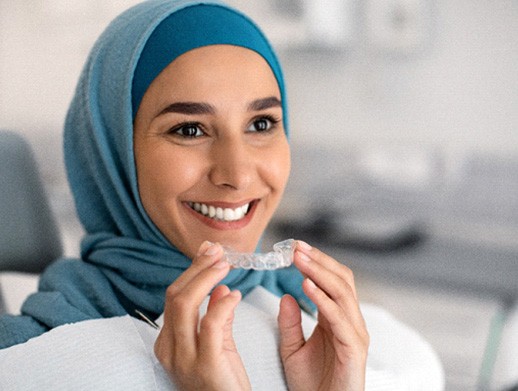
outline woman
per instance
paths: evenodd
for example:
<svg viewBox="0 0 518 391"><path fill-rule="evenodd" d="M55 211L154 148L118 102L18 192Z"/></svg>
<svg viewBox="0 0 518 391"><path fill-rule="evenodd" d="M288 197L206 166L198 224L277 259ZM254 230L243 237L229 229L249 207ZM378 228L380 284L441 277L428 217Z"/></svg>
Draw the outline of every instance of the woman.
<svg viewBox="0 0 518 391"><path fill-rule="evenodd" d="M286 98L281 68L270 46L256 26L243 15L219 3L210 2L150 0L125 12L108 27L93 49L83 71L65 123L65 162L80 219L87 233L81 246L81 260L59 260L42 275L38 292L26 300L20 317L6 316L0 318L1 347L19 344L60 325L141 312L154 319L163 313L163 325L155 344L155 355L179 389L250 389L248 376L232 336L233 314L242 298L259 285L282 298L278 316L279 348L287 386L291 389L363 389L369 337L359 306L351 270L307 243L297 242L293 267L273 272L234 270L223 260L222 244L244 252L254 251L283 194L290 168ZM317 307L319 320L307 341L302 333L300 305L305 308ZM206 296L211 295L206 313L200 317L199 310Z"/></svg>
<svg viewBox="0 0 518 391"><path fill-rule="evenodd" d="M281 89L270 65L259 53L241 46L217 44L195 48L178 56L151 82L140 103L134 122L134 149L140 198L147 214L172 244L194 262L168 289L164 325L156 344L157 355L182 389L209 387L218 389L247 388L248 380L232 338L231 330L233 310L241 298L239 290L231 291L223 284L213 291L209 308L197 332L198 310L203 300L229 272L229 266L224 260L221 246L203 241L219 242L245 252L253 251L279 202L288 178L289 168L289 150L284 126ZM288 384L297 389L310 385L310 390L323 386L327 389L362 388L368 338L354 292L354 284L346 267L299 242L295 265L309 277L303 285L321 315L319 326L308 343L304 345L300 323L300 311L296 302L289 295L282 301L280 313L281 347ZM222 19L228 11L204 6L184 11L182 20L196 20L198 11L212 8L212 18ZM165 30L169 22L177 28L178 23L170 19L160 26ZM325 288L319 289L312 280ZM190 31L190 38L198 31Z"/></svg>

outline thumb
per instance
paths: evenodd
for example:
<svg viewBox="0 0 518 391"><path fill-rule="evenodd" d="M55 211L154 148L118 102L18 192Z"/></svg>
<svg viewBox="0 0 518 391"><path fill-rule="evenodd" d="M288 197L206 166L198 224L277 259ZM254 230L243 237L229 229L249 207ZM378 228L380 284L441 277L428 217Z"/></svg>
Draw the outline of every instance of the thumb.
<svg viewBox="0 0 518 391"><path fill-rule="evenodd" d="M295 299L289 295L285 295L281 300L278 318L278 322L280 333L280 352L283 362L302 347L305 343L301 322L301 311Z"/></svg>

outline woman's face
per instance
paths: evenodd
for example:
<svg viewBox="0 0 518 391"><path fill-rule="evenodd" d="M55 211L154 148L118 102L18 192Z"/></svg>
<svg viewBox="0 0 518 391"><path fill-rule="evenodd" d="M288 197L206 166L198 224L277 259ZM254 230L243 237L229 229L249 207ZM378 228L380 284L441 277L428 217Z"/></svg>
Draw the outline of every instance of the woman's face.
<svg viewBox="0 0 518 391"><path fill-rule="evenodd" d="M283 126L280 91L274 75L266 61L258 54L248 49L227 45L215 45L192 50L178 57L154 80L144 95L134 122L134 145L139 193L146 212L169 241L187 256L193 258L202 241L218 242L244 252L254 251L261 236L281 199L290 172L290 152Z"/></svg>

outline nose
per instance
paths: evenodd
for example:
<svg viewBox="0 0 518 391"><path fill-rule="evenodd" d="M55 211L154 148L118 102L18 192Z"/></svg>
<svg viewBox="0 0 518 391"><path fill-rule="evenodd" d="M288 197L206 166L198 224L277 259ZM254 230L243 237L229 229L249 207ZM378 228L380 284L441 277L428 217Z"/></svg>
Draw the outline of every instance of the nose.
<svg viewBox="0 0 518 391"><path fill-rule="evenodd" d="M211 157L212 161L209 176L210 181L215 185L219 187L225 187L237 190L244 190L253 182L255 173L254 170L254 153L246 143L239 139L221 139L213 143Z"/></svg>

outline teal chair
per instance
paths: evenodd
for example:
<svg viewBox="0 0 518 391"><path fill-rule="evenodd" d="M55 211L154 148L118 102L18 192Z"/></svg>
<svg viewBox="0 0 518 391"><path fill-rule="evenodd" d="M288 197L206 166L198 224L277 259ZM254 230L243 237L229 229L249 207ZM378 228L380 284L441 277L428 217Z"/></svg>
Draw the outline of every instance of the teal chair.
<svg viewBox="0 0 518 391"><path fill-rule="evenodd" d="M28 142L21 135L8 131L0 131L0 272L7 271L39 274L51 262L62 255L63 250L60 233L48 201L48 197L45 191L32 150ZM2 305L2 301L0 296L0 313Z"/></svg>

